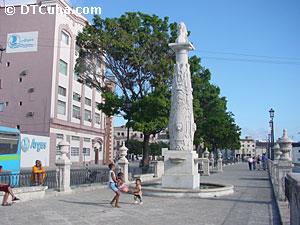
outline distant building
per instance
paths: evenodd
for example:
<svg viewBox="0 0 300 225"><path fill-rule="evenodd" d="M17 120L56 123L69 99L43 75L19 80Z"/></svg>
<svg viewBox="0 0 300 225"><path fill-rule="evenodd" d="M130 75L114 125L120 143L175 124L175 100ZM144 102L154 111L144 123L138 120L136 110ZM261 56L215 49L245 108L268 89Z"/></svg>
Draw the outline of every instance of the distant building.
<svg viewBox="0 0 300 225"><path fill-rule="evenodd" d="M297 143L293 143L292 146L293 146L291 156L292 156L292 160L295 165L296 166L300 166L300 142L295 142Z"/></svg>
<svg viewBox="0 0 300 225"><path fill-rule="evenodd" d="M241 145L240 149L235 152L235 156L240 158L243 159L245 157L254 156L255 154L256 145L256 141L251 137L250 136L246 136L244 139L240 139L240 145Z"/></svg>
<svg viewBox="0 0 300 225"><path fill-rule="evenodd" d="M269 143L265 141L261 141L257 140L255 146L255 155L258 156L258 155L261 156L264 154L266 154L268 150Z"/></svg>
<svg viewBox="0 0 300 225"><path fill-rule="evenodd" d="M127 139L128 128L124 126L119 126L121 127L114 127L114 157L117 156L117 152L118 150ZM166 130L164 130L154 136L152 134L150 137L150 143L160 142L169 143L169 141L168 134ZM139 131L134 131L131 127L129 130L129 139L138 141L143 142L144 138L144 137L143 133Z"/></svg>
<svg viewBox="0 0 300 225"><path fill-rule="evenodd" d="M7 49L2 56L2 64L0 64L0 125L19 128L22 133L50 137L50 154L49 158L50 166L53 166L58 155L57 145L63 138L70 143L70 158L74 165L86 162L93 163L107 163L112 160L113 146L113 132L112 119L97 109L96 105L104 101L100 91L79 81L79 76L75 73L74 68L78 54L78 48L76 44L76 36L84 27L88 23L87 19L79 14L47 13L35 13L21 14L21 5L15 5L15 15L6 16L4 7L0 7L0 45ZM47 10L58 6L62 8L70 7L66 0L53 0L49 1L37 1L36 5L46 6L42 10ZM104 65L99 62L96 71L104 71ZM105 85L105 81L101 80L102 84Z"/></svg>

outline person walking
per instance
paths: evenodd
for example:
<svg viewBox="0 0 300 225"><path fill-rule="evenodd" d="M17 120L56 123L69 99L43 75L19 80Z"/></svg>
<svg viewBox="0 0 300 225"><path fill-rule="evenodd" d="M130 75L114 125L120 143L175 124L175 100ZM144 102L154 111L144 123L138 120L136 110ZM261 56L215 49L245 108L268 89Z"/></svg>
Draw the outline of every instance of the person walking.
<svg viewBox="0 0 300 225"><path fill-rule="evenodd" d="M249 169L251 172L252 169L253 159L250 155L250 157L248 157L248 163Z"/></svg>
<svg viewBox="0 0 300 225"><path fill-rule="evenodd" d="M261 168L261 162L260 155L258 155L256 160L257 162L257 167L259 171Z"/></svg>
<svg viewBox="0 0 300 225"><path fill-rule="evenodd" d="M252 160L253 158L253 163L252 164L253 170L256 170L256 157L254 155L253 157Z"/></svg>
<svg viewBox="0 0 300 225"><path fill-rule="evenodd" d="M261 162L262 160L262 164L263 170L266 170L267 158L265 154L263 154L262 157Z"/></svg>

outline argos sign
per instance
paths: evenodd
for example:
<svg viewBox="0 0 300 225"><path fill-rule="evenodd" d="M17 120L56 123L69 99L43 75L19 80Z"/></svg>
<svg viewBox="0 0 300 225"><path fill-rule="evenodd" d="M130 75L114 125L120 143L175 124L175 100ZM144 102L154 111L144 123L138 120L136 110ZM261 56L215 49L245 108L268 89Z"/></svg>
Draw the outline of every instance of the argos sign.
<svg viewBox="0 0 300 225"><path fill-rule="evenodd" d="M23 32L21 33L11 33L7 35L7 40L6 53L28 52L36 52L38 48L38 32Z"/></svg>
<svg viewBox="0 0 300 225"><path fill-rule="evenodd" d="M43 166L49 166L49 137L40 136L24 134L21 134L21 167L32 167L35 163L36 160L41 160Z"/></svg>

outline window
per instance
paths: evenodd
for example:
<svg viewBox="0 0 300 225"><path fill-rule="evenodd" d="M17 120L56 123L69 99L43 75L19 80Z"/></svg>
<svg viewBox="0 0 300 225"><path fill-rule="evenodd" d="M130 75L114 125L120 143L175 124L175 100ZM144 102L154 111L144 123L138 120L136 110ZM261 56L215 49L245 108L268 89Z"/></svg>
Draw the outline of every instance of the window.
<svg viewBox="0 0 300 225"><path fill-rule="evenodd" d="M17 125L16 127L19 131L20 129L20 125Z"/></svg>
<svg viewBox="0 0 300 225"><path fill-rule="evenodd" d="M5 104L6 108L9 104L9 102L6 102Z"/></svg>
<svg viewBox="0 0 300 225"><path fill-rule="evenodd" d="M5 103L4 102L0 102L0 112L3 112L5 107Z"/></svg>
<svg viewBox="0 0 300 225"><path fill-rule="evenodd" d="M300 153L300 150L297 151Z"/></svg>
<svg viewBox="0 0 300 225"><path fill-rule="evenodd" d="M80 107L73 105L72 116L74 118L80 119Z"/></svg>
<svg viewBox="0 0 300 225"><path fill-rule="evenodd" d="M89 110L85 110L84 113L84 120L87 121L91 122L91 111Z"/></svg>
<svg viewBox="0 0 300 225"><path fill-rule="evenodd" d="M58 89L58 94L64 96L66 96L66 88L59 86Z"/></svg>
<svg viewBox="0 0 300 225"><path fill-rule="evenodd" d="M2 80L0 78L0 89L2 89Z"/></svg>
<svg viewBox="0 0 300 225"><path fill-rule="evenodd" d="M22 101L21 102L20 100L19 105L22 106Z"/></svg>
<svg viewBox="0 0 300 225"><path fill-rule="evenodd" d="M143 138L143 134L140 134L140 138Z"/></svg>
<svg viewBox="0 0 300 225"><path fill-rule="evenodd" d="M76 101L80 102L81 98L79 94L75 92L73 92L73 100Z"/></svg>
<svg viewBox="0 0 300 225"><path fill-rule="evenodd" d="M92 140L89 138L84 138L84 142L90 142Z"/></svg>
<svg viewBox="0 0 300 225"><path fill-rule="evenodd" d="M124 133L122 131L121 135L124 136Z"/></svg>
<svg viewBox="0 0 300 225"><path fill-rule="evenodd" d="M72 140L76 141L80 141L80 137L76 136L72 136Z"/></svg>
<svg viewBox="0 0 300 225"><path fill-rule="evenodd" d="M58 100L57 107L57 113L61 115L65 115L66 113L66 103L62 101Z"/></svg>
<svg viewBox="0 0 300 225"><path fill-rule="evenodd" d="M59 72L62 74L67 76L68 68L67 69L68 65L65 61L64 61L60 59L59 64Z"/></svg>
<svg viewBox="0 0 300 225"><path fill-rule="evenodd" d="M20 84L22 81L22 77L20 77L19 80Z"/></svg>
<svg viewBox="0 0 300 225"><path fill-rule="evenodd" d="M79 156L79 147L71 147L71 156Z"/></svg>
<svg viewBox="0 0 300 225"><path fill-rule="evenodd" d="M83 155L88 156L90 156L90 148L83 148Z"/></svg>
<svg viewBox="0 0 300 225"><path fill-rule="evenodd" d="M61 38L62 42L67 45L69 45L69 35L66 33L62 31L61 36L62 34Z"/></svg>
<svg viewBox="0 0 300 225"><path fill-rule="evenodd" d="M101 122L100 114L96 113L95 114L95 122L96 124L100 124Z"/></svg>
<svg viewBox="0 0 300 225"><path fill-rule="evenodd" d="M85 98L85 104L89 106L91 106L91 99L87 98Z"/></svg>
<svg viewBox="0 0 300 225"><path fill-rule="evenodd" d="M64 135L62 134L56 134L56 138L59 139L63 139L64 137Z"/></svg>
<svg viewBox="0 0 300 225"><path fill-rule="evenodd" d="M75 72L74 71L73 79L76 81L78 81L80 78L79 74Z"/></svg>

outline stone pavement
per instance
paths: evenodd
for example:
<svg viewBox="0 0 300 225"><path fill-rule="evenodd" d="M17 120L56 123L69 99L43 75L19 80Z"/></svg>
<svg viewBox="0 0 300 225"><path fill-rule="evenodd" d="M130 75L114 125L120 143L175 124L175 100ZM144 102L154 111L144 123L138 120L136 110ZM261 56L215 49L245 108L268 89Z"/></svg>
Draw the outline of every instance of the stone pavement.
<svg viewBox="0 0 300 225"><path fill-rule="evenodd" d="M279 225L279 219L266 171L251 171L247 170L247 164L243 163L226 167L223 174L214 174L209 177L201 177L203 182L216 182L232 184L236 187L234 195L207 199L185 198L187 199L161 198L144 196L144 205L134 205L132 196L123 194L121 197L121 209L110 207L109 202L114 194L106 188L100 190L53 197L37 201L24 202L17 203L10 207L0 207L0 225L85 225L158 225L162 224L167 225L248 225Z"/></svg>

